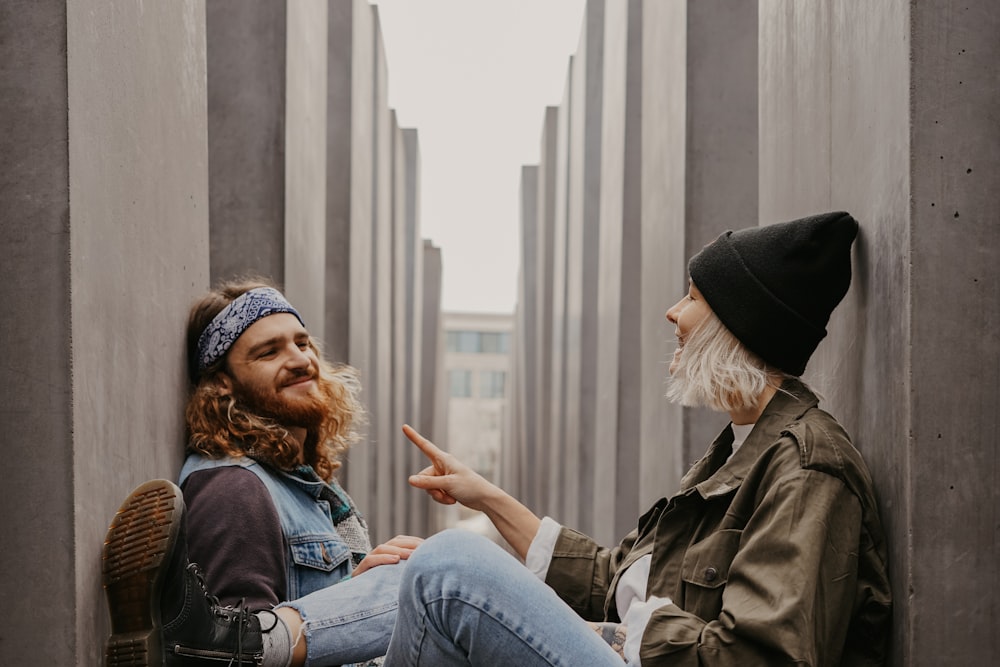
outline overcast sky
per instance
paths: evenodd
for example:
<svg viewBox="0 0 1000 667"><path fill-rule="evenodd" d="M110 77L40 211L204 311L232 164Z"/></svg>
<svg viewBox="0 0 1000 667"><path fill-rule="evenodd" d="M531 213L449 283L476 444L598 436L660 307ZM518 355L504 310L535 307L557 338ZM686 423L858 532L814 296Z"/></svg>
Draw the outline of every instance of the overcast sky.
<svg viewBox="0 0 1000 667"><path fill-rule="evenodd" d="M421 157L421 234L443 250L443 309L449 311L512 312L515 305L519 234L519 188L521 165L538 163L545 106L561 104L570 55L574 53L580 37L585 0L377 0L388 65L389 101L401 126L418 129Z"/></svg>

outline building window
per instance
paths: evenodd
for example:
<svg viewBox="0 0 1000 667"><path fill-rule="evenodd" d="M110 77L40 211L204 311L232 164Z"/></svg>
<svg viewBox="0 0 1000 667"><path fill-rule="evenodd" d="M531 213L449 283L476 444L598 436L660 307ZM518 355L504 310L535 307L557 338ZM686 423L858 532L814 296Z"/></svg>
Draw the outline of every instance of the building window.
<svg viewBox="0 0 1000 667"><path fill-rule="evenodd" d="M448 352L469 353L504 354L508 354L510 345L510 334L506 332L451 331L446 333L446 347Z"/></svg>
<svg viewBox="0 0 1000 667"><path fill-rule="evenodd" d="M506 373L502 371L481 371L479 379L480 381L479 394L481 398L504 398L505 394L505 383Z"/></svg>
<svg viewBox="0 0 1000 667"><path fill-rule="evenodd" d="M507 354L509 351L509 333L501 332L485 332L481 334L481 352L493 354Z"/></svg>
<svg viewBox="0 0 1000 667"><path fill-rule="evenodd" d="M447 334L447 339L446 343L448 352L471 353L478 353L480 350L479 332L469 331L449 331Z"/></svg>
<svg viewBox="0 0 1000 667"><path fill-rule="evenodd" d="M472 375L471 371L465 370L449 370L449 395L452 397L472 397Z"/></svg>

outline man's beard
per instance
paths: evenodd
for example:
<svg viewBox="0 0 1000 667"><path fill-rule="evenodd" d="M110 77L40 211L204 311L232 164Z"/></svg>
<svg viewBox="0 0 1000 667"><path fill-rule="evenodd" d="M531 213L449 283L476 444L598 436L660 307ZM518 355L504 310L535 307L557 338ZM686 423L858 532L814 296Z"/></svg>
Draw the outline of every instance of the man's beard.
<svg viewBox="0 0 1000 667"><path fill-rule="evenodd" d="M234 387L234 394L238 401L243 404L248 411L272 419L286 428L301 427L314 432L323 422L328 412L327 401L321 390L322 379L317 372L313 377L316 387L306 395L302 395L291 397L280 391L254 384L250 384Z"/></svg>

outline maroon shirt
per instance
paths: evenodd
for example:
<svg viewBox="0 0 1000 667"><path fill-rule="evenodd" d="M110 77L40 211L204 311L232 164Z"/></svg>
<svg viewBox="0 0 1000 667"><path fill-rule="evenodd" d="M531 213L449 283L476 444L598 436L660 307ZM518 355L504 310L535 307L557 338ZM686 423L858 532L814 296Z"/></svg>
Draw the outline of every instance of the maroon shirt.
<svg viewBox="0 0 1000 667"><path fill-rule="evenodd" d="M182 486L186 507L188 559L198 564L205 574L209 592L217 596L223 605L237 605L243 600L245 607L254 610L267 609L285 600L287 588L285 556L287 549L278 514L266 486L253 472L237 466L227 466L192 473Z"/></svg>

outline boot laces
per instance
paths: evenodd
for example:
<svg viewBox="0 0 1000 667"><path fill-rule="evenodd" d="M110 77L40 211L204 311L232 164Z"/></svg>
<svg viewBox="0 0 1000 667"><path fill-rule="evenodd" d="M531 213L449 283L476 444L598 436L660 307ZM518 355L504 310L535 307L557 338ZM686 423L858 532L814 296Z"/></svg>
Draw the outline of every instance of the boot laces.
<svg viewBox="0 0 1000 667"><path fill-rule="evenodd" d="M229 667L244 664L243 655L243 638L250 625L250 620L252 613L245 605L245 597L235 606L222 606L217 596L209 592L204 574L198 566L192 563L190 567L201 589L202 593L208 601L214 614L228 623L236 622L239 627L237 634L237 645L235 651L228 664Z"/></svg>

